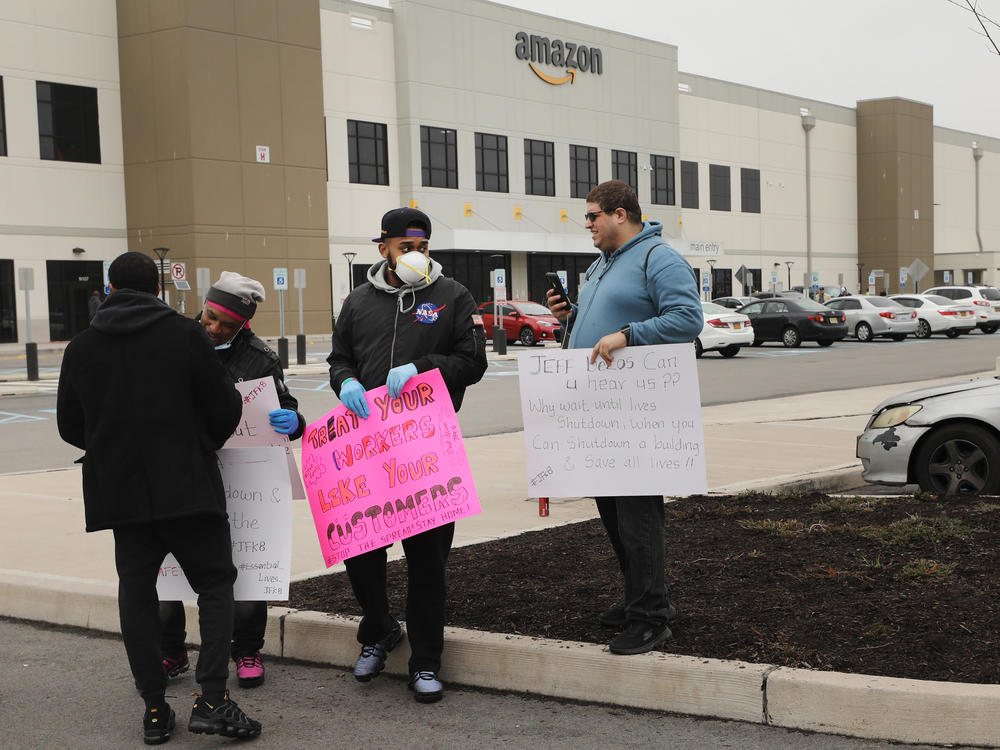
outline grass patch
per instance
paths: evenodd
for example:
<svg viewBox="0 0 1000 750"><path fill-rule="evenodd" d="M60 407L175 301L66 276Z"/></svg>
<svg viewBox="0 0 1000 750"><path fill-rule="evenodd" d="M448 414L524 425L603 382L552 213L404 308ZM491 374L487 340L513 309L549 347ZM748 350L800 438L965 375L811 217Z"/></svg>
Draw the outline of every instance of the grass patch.
<svg viewBox="0 0 1000 750"><path fill-rule="evenodd" d="M738 526L746 530L770 535L783 536L793 536L802 532L807 528L803 522L796 519L790 519L774 520L770 519L758 520L745 519L738 522Z"/></svg>
<svg viewBox="0 0 1000 750"><path fill-rule="evenodd" d="M866 628L862 633L862 638L866 640L877 641L886 641L895 636L898 632L900 628L891 626L883 622L876 622Z"/></svg>
<svg viewBox="0 0 1000 750"><path fill-rule="evenodd" d="M908 563L897 573L896 578L899 580L913 583L928 579L939 579L948 578L952 576L957 566L956 564L944 563L928 559L919 559Z"/></svg>
<svg viewBox="0 0 1000 750"><path fill-rule="evenodd" d="M874 498L864 497L829 497L823 501L813 504L811 509L818 512L842 512L871 511L878 507L885 505L887 501Z"/></svg>
<svg viewBox="0 0 1000 750"><path fill-rule="evenodd" d="M877 540L890 545L901 545L930 543L934 544L957 540L967 540L975 533L983 530L979 528L966 525L960 521L942 516L934 518L913 515L891 523L884 527L868 526L857 529L857 533L867 538Z"/></svg>

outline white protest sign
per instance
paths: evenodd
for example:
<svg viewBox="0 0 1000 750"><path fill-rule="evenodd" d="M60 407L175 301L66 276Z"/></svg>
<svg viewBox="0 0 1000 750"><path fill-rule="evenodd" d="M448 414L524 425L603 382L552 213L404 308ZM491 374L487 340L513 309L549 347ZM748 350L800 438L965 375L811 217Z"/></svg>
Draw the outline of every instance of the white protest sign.
<svg viewBox="0 0 1000 750"><path fill-rule="evenodd" d="M529 493L539 497L616 496L660 494L678 496L707 492L706 468L699 385L693 346L689 343L625 348L614 352L613 364L607 365L599 358L594 365L589 364L590 348L519 353L519 377L524 428Z"/></svg>
<svg viewBox="0 0 1000 750"><path fill-rule="evenodd" d="M269 422L269 412L281 408L274 379L270 377L238 382L235 386L243 398L243 412L240 422L232 436L224 443L224 448L259 446L270 446L283 448L287 457L288 470L294 499L305 499L306 495L299 470L294 458L288 436L274 431Z"/></svg>
<svg viewBox="0 0 1000 750"><path fill-rule="evenodd" d="M284 454L280 447L221 448L217 455L224 485L231 532L233 560L238 573L233 596L239 601L287 600L290 580L292 540L292 498ZM162 563L157 583L157 592L161 601L192 600L197 598L174 555L169 553ZM190 523L198 523L198 518L192 518Z"/></svg>

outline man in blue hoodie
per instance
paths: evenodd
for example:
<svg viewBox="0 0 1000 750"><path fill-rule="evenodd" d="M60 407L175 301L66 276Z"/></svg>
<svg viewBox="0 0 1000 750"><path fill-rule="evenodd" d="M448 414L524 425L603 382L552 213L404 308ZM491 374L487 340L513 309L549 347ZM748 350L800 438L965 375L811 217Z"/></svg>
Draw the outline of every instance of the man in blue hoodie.
<svg viewBox="0 0 1000 750"><path fill-rule="evenodd" d="M550 290L547 297L551 312L569 329L568 348L591 348L590 363L600 358L610 365L614 352L622 347L691 342L703 328L703 316L693 271L683 257L661 239L661 223L643 222L636 193L622 181L612 179L593 188L587 196L586 225L601 256L588 269L576 306L570 307ZM596 497L598 510L623 573L625 588L624 602L599 615L602 625L623 629L609 643L612 654L636 654L649 651L672 637L668 622L677 615L670 603L664 577L664 507L662 494L650 496Z"/></svg>

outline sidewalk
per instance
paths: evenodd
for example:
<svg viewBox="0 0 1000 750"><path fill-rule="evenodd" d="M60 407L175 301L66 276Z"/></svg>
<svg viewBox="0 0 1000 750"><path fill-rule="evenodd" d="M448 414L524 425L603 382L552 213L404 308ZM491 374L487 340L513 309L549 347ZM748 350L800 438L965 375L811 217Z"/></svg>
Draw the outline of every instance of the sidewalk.
<svg viewBox="0 0 1000 750"><path fill-rule="evenodd" d="M624 658L610 655L605 647L448 629L445 681L500 690L524 691L579 700L730 719L802 729L900 741L1000 746L1000 686L925 682L811 671L654 653ZM84 533L79 467L63 470L5 475L0 490L0 615L117 632L118 621L112 535ZM863 430L873 406L889 395L944 380L863 388L702 408L710 491L722 493L783 488L831 491L861 486L860 465L854 455L856 435ZM551 500L549 517L538 517L536 499L526 496L523 432L468 439L466 443L484 513L457 522L456 546L596 517L593 500L585 498ZM355 619L272 607L266 648L271 655L349 667L356 656ZM292 578L326 574L307 501L295 501ZM392 653L387 670L400 675L405 669L407 648ZM601 674L601 695L593 692L593 674ZM400 545L393 545L389 557L401 555Z"/></svg>

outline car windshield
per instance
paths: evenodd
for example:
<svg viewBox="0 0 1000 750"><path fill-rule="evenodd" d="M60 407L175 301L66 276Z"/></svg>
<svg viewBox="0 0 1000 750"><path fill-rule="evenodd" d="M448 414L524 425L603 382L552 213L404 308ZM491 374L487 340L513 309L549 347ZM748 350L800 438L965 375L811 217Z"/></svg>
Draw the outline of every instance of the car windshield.
<svg viewBox="0 0 1000 750"><path fill-rule="evenodd" d="M721 314L719 313L727 314L732 312L729 308L716 304L707 302L703 302L702 305L704 313L715 314Z"/></svg>
<svg viewBox="0 0 1000 750"><path fill-rule="evenodd" d="M925 299L935 304L940 305L948 305L952 304L952 300L942 296L938 295L926 295Z"/></svg>
<svg viewBox="0 0 1000 750"><path fill-rule="evenodd" d="M547 316L551 315L550 309L540 304L532 302L523 302L517 303L517 307L523 315L543 315Z"/></svg>
<svg viewBox="0 0 1000 750"><path fill-rule="evenodd" d="M1000 291L994 288L990 287L986 287L979 290L983 298L991 301L995 301L1000 300Z"/></svg>
<svg viewBox="0 0 1000 750"><path fill-rule="evenodd" d="M797 305L798 309L809 311L821 311L831 309L824 305L808 298L803 297L801 298L790 298L787 300Z"/></svg>
<svg viewBox="0 0 1000 750"><path fill-rule="evenodd" d="M900 306L898 302L886 297L875 296L873 297L866 297L867 300L872 306L885 308L896 307Z"/></svg>

